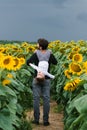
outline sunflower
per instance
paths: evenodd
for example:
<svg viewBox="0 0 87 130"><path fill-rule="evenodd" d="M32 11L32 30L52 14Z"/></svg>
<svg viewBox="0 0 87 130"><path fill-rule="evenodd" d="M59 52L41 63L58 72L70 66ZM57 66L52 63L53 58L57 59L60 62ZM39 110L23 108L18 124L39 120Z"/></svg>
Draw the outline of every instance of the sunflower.
<svg viewBox="0 0 87 130"><path fill-rule="evenodd" d="M10 48L7 46L6 45L4 53L7 54L9 54L10 50L9 52Z"/></svg>
<svg viewBox="0 0 87 130"><path fill-rule="evenodd" d="M77 54L80 50L80 47L76 46L77 47L72 48L72 52L77 52Z"/></svg>
<svg viewBox="0 0 87 130"><path fill-rule="evenodd" d="M64 86L64 90L69 91L74 91L75 89L75 88L71 82L68 83Z"/></svg>
<svg viewBox="0 0 87 130"><path fill-rule="evenodd" d="M71 44L67 44L65 45L67 49L70 48L71 49L72 48Z"/></svg>
<svg viewBox="0 0 87 130"><path fill-rule="evenodd" d="M76 46L76 44L74 40L72 40L68 43L71 44L69 45Z"/></svg>
<svg viewBox="0 0 87 130"><path fill-rule="evenodd" d="M23 64L25 64L25 58L21 58L23 57L19 58L21 66Z"/></svg>
<svg viewBox="0 0 87 130"><path fill-rule="evenodd" d="M15 63L13 66L13 70L15 70L15 71L21 68L21 63L19 59L20 58L14 57L14 59L13 59Z"/></svg>
<svg viewBox="0 0 87 130"><path fill-rule="evenodd" d="M48 47L49 49L53 48L53 47L52 43L49 43Z"/></svg>
<svg viewBox="0 0 87 130"><path fill-rule="evenodd" d="M82 62L83 56L82 58L82 54L76 53L78 54L74 54L72 60L78 62Z"/></svg>
<svg viewBox="0 0 87 130"><path fill-rule="evenodd" d="M0 66L2 69L2 62L4 55L4 54L0 52Z"/></svg>
<svg viewBox="0 0 87 130"><path fill-rule="evenodd" d="M69 64L69 68L71 73L74 74L80 75L82 72L82 67L80 66L81 65L75 62L73 62Z"/></svg>
<svg viewBox="0 0 87 130"><path fill-rule="evenodd" d="M14 52L23 52L23 50L22 49L15 46L13 49L12 47L13 51Z"/></svg>
<svg viewBox="0 0 87 130"><path fill-rule="evenodd" d="M13 78L13 75L10 73L8 73L7 76L7 78Z"/></svg>
<svg viewBox="0 0 87 130"><path fill-rule="evenodd" d="M55 42L56 44L60 44L61 42L61 40L56 40Z"/></svg>
<svg viewBox="0 0 87 130"><path fill-rule="evenodd" d="M55 40L57 41L53 41L49 43L48 48L53 49L55 46L55 50L57 46L58 49L60 43L62 42L59 40Z"/></svg>
<svg viewBox="0 0 87 130"><path fill-rule="evenodd" d="M66 83L65 87L64 85L64 90L69 91L73 91L77 88L79 83L80 83L81 79L77 78L75 79L70 82Z"/></svg>
<svg viewBox="0 0 87 130"><path fill-rule="evenodd" d="M72 59L74 54L76 54L76 52L71 52L71 54L70 52L68 56L67 56L70 61Z"/></svg>
<svg viewBox="0 0 87 130"><path fill-rule="evenodd" d="M64 54L66 49L65 47L61 47L59 50L60 52Z"/></svg>
<svg viewBox="0 0 87 130"><path fill-rule="evenodd" d="M87 73L87 61L83 62L83 68L86 73Z"/></svg>
<svg viewBox="0 0 87 130"><path fill-rule="evenodd" d="M8 55L6 56L4 56L2 60L2 66L1 64L2 68L6 69L11 70L13 69L14 61L12 56Z"/></svg>
<svg viewBox="0 0 87 130"><path fill-rule="evenodd" d="M30 45L31 46L26 47L26 51L29 52L34 52L35 51L35 47L34 47Z"/></svg>
<svg viewBox="0 0 87 130"><path fill-rule="evenodd" d="M78 78L77 78L73 80L75 81L74 82L77 84L82 80Z"/></svg>
<svg viewBox="0 0 87 130"><path fill-rule="evenodd" d="M21 46L23 47L27 47L29 44L27 42L23 42Z"/></svg>
<svg viewBox="0 0 87 130"><path fill-rule="evenodd" d="M2 52L3 53L6 49L4 47L0 47L0 52Z"/></svg>
<svg viewBox="0 0 87 130"><path fill-rule="evenodd" d="M87 61L86 61L84 62L83 63L83 68L87 69Z"/></svg>
<svg viewBox="0 0 87 130"><path fill-rule="evenodd" d="M69 79L71 78L71 73L68 69L64 71L65 76Z"/></svg>
<svg viewBox="0 0 87 130"><path fill-rule="evenodd" d="M3 58L4 55L1 51L0 54L0 58Z"/></svg>
<svg viewBox="0 0 87 130"><path fill-rule="evenodd" d="M86 46L86 42L83 40L79 40L78 42L80 45L81 46Z"/></svg>
<svg viewBox="0 0 87 130"><path fill-rule="evenodd" d="M2 82L2 85L5 86L10 84L12 82L10 80L6 79L5 78Z"/></svg>

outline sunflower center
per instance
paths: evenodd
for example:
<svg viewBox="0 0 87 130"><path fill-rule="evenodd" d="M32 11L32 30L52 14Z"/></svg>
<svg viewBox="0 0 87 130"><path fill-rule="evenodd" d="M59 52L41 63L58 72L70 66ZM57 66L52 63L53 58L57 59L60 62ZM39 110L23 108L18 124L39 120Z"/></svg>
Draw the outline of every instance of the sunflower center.
<svg viewBox="0 0 87 130"><path fill-rule="evenodd" d="M10 59L9 58L4 60L4 64L6 65L10 63Z"/></svg>
<svg viewBox="0 0 87 130"><path fill-rule="evenodd" d="M79 55L76 55L74 58L75 61L79 61L80 58Z"/></svg>
<svg viewBox="0 0 87 130"><path fill-rule="evenodd" d="M72 64L71 67L74 72L80 72L81 70L80 66L75 64Z"/></svg>

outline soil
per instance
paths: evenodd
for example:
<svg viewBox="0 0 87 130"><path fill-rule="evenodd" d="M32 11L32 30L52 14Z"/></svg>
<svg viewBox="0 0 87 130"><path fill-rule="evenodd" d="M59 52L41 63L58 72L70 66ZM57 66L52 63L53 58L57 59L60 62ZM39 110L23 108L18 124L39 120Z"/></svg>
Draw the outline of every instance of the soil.
<svg viewBox="0 0 87 130"><path fill-rule="evenodd" d="M43 106L40 106L40 124L38 125L33 125L35 124L32 125L33 129L34 130L63 130L64 129L63 118L63 111L57 112L56 113L55 109L58 105L55 101L51 101L50 104L50 110L49 119L50 125L48 126L43 126ZM27 119L29 120L33 120L33 110L32 110L28 112L27 113Z"/></svg>

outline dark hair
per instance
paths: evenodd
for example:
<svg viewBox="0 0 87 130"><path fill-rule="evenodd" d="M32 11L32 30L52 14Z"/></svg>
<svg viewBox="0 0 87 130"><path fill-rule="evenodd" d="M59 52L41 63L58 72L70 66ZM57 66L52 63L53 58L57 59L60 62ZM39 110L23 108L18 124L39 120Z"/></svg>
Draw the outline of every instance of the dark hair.
<svg viewBox="0 0 87 130"><path fill-rule="evenodd" d="M38 39L37 41L40 47L42 47L43 50L47 49L49 43L46 39L42 38Z"/></svg>

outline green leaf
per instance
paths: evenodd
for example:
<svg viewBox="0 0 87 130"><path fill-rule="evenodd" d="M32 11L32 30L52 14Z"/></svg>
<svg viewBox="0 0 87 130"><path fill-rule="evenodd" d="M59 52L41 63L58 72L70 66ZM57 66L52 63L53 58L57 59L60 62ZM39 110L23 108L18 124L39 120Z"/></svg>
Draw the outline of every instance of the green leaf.
<svg viewBox="0 0 87 130"><path fill-rule="evenodd" d="M84 95L81 97L75 100L74 105L79 113L83 113L87 112L87 94L85 95Z"/></svg>
<svg viewBox="0 0 87 130"><path fill-rule="evenodd" d="M68 103L66 103L70 105L67 107L66 108L68 114L72 113L73 109L74 111L75 105L75 101L84 95L81 93L80 93L76 96L74 96L76 97L72 99L74 100L70 100L70 96L71 98L70 93L67 93L67 94L69 98ZM67 98L66 96L65 98Z"/></svg>
<svg viewBox="0 0 87 130"><path fill-rule="evenodd" d="M7 85L4 89L5 93L10 95L14 97L16 97L16 96L15 92L9 87Z"/></svg>
<svg viewBox="0 0 87 130"><path fill-rule="evenodd" d="M85 82L84 87L87 91L87 83L86 84Z"/></svg>
<svg viewBox="0 0 87 130"><path fill-rule="evenodd" d="M17 110L17 105L16 107L17 100L15 99L11 99L11 100L7 106L10 112L14 114L15 114Z"/></svg>
<svg viewBox="0 0 87 130"><path fill-rule="evenodd" d="M21 73L24 75L31 76L31 75L30 71L29 71L25 69L21 69Z"/></svg>
<svg viewBox="0 0 87 130"><path fill-rule="evenodd" d="M4 116L9 116L10 115L10 111L6 108L4 108L1 110L1 114L2 112Z"/></svg>
<svg viewBox="0 0 87 130"><path fill-rule="evenodd" d="M78 129L80 130L87 130L87 120L86 122L87 118L83 123L82 125L81 123L81 128Z"/></svg>
<svg viewBox="0 0 87 130"><path fill-rule="evenodd" d="M0 86L0 95L5 96L6 96L5 92L4 87Z"/></svg>
<svg viewBox="0 0 87 130"><path fill-rule="evenodd" d="M86 80L87 82L87 73L86 75L85 73L81 75L81 79L84 80Z"/></svg>
<svg viewBox="0 0 87 130"><path fill-rule="evenodd" d="M23 111L23 107L19 104L17 104L17 113L21 115Z"/></svg>
<svg viewBox="0 0 87 130"><path fill-rule="evenodd" d="M7 116L2 113L0 113L0 128L2 128L4 130L13 130L12 121L11 117L9 116Z"/></svg>
<svg viewBox="0 0 87 130"><path fill-rule="evenodd" d="M14 80L15 79L11 79L11 83L14 87L15 89L19 91L23 91L25 86L22 82L16 79Z"/></svg>

